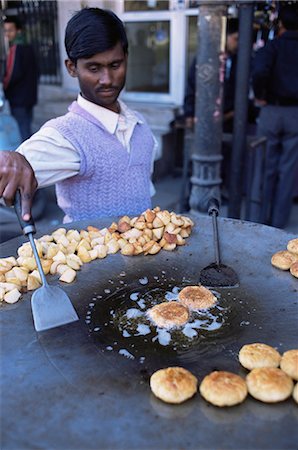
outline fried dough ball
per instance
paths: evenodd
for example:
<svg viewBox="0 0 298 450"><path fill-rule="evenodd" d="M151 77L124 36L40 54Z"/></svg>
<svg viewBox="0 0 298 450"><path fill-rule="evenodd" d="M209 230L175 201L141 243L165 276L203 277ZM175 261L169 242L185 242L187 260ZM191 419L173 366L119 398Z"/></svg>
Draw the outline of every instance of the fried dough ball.
<svg viewBox="0 0 298 450"><path fill-rule="evenodd" d="M178 295L178 300L179 298L180 303L191 310L206 309L212 307L216 303L217 299L210 290L203 286L187 286L180 291Z"/></svg>
<svg viewBox="0 0 298 450"><path fill-rule="evenodd" d="M239 353L239 360L243 367L249 370L260 367L278 367L280 362L281 356L277 350L270 346L262 343L255 343L251 344L244 345L241 349Z"/></svg>
<svg viewBox="0 0 298 450"><path fill-rule="evenodd" d="M204 377L200 387L200 392L204 399L216 406L222 407L227 406L232 406L243 402L247 395L247 387L245 381L239 376L233 373L222 371L215 371Z"/></svg>
<svg viewBox="0 0 298 450"><path fill-rule="evenodd" d="M260 368L255 368L247 375L246 380L249 394L258 400L268 403L273 403L282 401L286 399L291 395L293 388L293 380L284 372L281 369L269 367L264 367Z"/></svg>
<svg viewBox="0 0 298 450"><path fill-rule="evenodd" d="M298 403L298 383L296 383L296 384L293 391L293 397L296 403Z"/></svg>
<svg viewBox="0 0 298 450"><path fill-rule="evenodd" d="M290 272L294 277L298 278L298 261L297 261L293 263L292 263L290 267Z"/></svg>
<svg viewBox="0 0 298 450"><path fill-rule="evenodd" d="M147 311L149 318L154 322L156 326L163 328L170 328L174 326L179 326L183 325L188 322L189 317L189 313L187 309L182 305L174 301L169 302L164 302L154 306Z"/></svg>
<svg viewBox="0 0 298 450"><path fill-rule="evenodd" d="M280 368L289 376L293 379L297 381L298 381L298 349L294 349L292 350L286 351L282 356L280 364Z"/></svg>
<svg viewBox="0 0 298 450"><path fill-rule="evenodd" d="M155 396L167 403L178 404L183 402L192 397L197 391L197 378L192 373L185 369L180 367L170 367L165 369L160 369L153 374L150 379L150 387Z"/></svg>
<svg viewBox="0 0 298 450"><path fill-rule="evenodd" d="M297 256L292 253L291 253L287 250L282 250L284 251L279 251L274 254L271 259L271 263L273 266L282 270L289 270L292 264L297 261Z"/></svg>
<svg viewBox="0 0 298 450"><path fill-rule="evenodd" d="M298 256L298 238L293 238L295 239L290 240L287 245L287 250L292 253Z"/></svg>

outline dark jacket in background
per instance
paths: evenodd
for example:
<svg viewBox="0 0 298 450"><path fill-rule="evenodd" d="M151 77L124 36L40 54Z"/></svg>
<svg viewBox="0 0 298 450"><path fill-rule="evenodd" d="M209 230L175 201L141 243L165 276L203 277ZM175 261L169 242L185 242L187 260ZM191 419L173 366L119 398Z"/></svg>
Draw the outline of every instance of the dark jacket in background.
<svg viewBox="0 0 298 450"><path fill-rule="evenodd" d="M279 37L267 42L265 46L257 52L254 60L252 74L253 87L256 98L265 100L270 104L283 106L298 105L298 31L286 31Z"/></svg>
<svg viewBox="0 0 298 450"><path fill-rule="evenodd" d="M189 69L188 75L185 95L183 108L185 117L194 117L195 113L195 102L196 80L196 59L193 59L192 63Z"/></svg>
<svg viewBox="0 0 298 450"><path fill-rule="evenodd" d="M226 66L224 83L223 104L223 112L224 114L234 110L235 95L236 75L237 59L237 55L229 56ZM196 81L196 59L194 59L189 69L186 90L184 101L184 113L185 117L195 117L195 103ZM224 123L224 129L227 124Z"/></svg>
<svg viewBox="0 0 298 450"><path fill-rule="evenodd" d="M5 96L9 102L10 106L15 107L21 106L22 107L33 107L37 102L38 69L33 47L29 45L21 44L17 44L14 63L11 75L4 89Z"/></svg>

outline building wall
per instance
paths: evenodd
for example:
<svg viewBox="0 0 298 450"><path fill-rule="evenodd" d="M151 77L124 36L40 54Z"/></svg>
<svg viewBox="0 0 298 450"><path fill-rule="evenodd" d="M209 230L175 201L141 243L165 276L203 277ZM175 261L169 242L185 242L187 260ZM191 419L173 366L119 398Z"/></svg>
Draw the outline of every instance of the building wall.
<svg viewBox="0 0 298 450"><path fill-rule="evenodd" d="M58 18L59 40L60 54L62 77L62 86L40 86L40 99L39 104L36 108L35 119L34 123L36 130L47 120L53 117L65 114L68 106L76 97L78 93L78 84L76 79L69 76L66 70L64 62L67 57L64 46L64 35L66 24L73 14L84 6L93 7L100 7L113 10L122 20L125 14L123 14L121 1L117 0L90 0L86 1L74 0L58 0ZM165 154L173 151L166 147L164 136L168 133L170 128L169 124L173 119L179 104L169 101L165 101L157 100L151 100L147 101L138 95L131 94L126 96L124 92L123 100L131 107L142 113L148 122L159 144L159 150L157 155L157 159L161 159ZM177 52L181 53L181 48L176 48ZM177 70L185 70L177 67L176 74L177 76ZM174 14L168 11L167 14ZM137 16L137 12L133 17ZM180 93L180 101L182 96Z"/></svg>
<svg viewBox="0 0 298 450"><path fill-rule="evenodd" d="M59 39L60 54L62 73L62 86L65 91L72 92L77 92L78 87L77 80L69 76L65 68L64 62L67 57L65 50L64 43L64 34L67 22L72 16L75 12L80 10L83 6L104 8L108 8L113 10L117 14L119 9L119 5L122 5L116 0L107 0L109 1L101 0L90 0L86 1L74 0L58 0L58 17Z"/></svg>

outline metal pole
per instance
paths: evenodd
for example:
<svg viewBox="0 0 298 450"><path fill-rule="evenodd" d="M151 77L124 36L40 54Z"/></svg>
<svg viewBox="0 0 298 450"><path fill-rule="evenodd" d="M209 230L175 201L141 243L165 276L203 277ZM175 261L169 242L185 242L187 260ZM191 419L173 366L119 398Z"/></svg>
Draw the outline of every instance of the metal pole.
<svg viewBox="0 0 298 450"><path fill-rule="evenodd" d="M247 123L248 101L250 67L252 46L253 18L254 5L250 2L246 2L239 5L239 42L237 62L235 98L234 121L231 167L230 178L229 201L228 216L234 218L240 218L243 183L243 178L246 148L246 133Z"/></svg>
<svg viewBox="0 0 298 450"><path fill-rule="evenodd" d="M4 28L5 8L5 3L7 3L3 0L1 0L0 5L0 83L2 83L4 76L6 65L6 55L7 51L4 34Z"/></svg>
<svg viewBox="0 0 298 450"><path fill-rule="evenodd" d="M193 168L191 180L192 186L190 198L191 212L206 212L208 201L212 196L220 200L220 186L221 182L220 169L222 157L221 152L222 128L222 95L224 75L224 59L226 24L227 6L219 2L210 2L202 1L199 6L198 23L198 34L196 78L196 92L195 111L196 121L194 133L193 152L192 158Z"/></svg>

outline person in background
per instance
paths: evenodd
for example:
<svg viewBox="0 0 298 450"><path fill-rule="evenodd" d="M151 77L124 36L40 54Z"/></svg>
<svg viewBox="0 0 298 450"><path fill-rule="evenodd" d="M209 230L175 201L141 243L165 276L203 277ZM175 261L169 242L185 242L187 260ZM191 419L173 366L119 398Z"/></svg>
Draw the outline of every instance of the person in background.
<svg viewBox="0 0 298 450"><path fill-rule="evenodd" d="M224 83L223 115L223 130L228 133L232 132L233 124L234 105L235 93L236 74L237 56L239 31L238 33L239 26L239 22L237 18L229 18L227 21L227 27L226 31L227 35L226 44L226 63ZM189 70L185 96L183 105L185 120L185 124L187 128L193 128L195 120L195 103L196 81L196 58L194 58Z"/></svg>
<svg viewBox="0 0 298 450"><path fill-rule="evenodd" d="M237 18L230 18L227 20L226 39L226 59L224 79L223 106L223 133L233 133L234 104L235 96L237 57L239 31L239 22ZM193 130L196 118L195 117L195 104L196 82L196 58L194 58L189 70L186 91L183 108L184 109L185 127L191 130ZM223 181L222 186L222 197L225 198L228 196L229 170L231 157L231 144L223 141L222 148L223 160L221 170L221 176ZM189 202L186 199L186 204Z"/></svg>
<svg viewBox="0 0 298 450"><path fill-rule="evenodd" d="M16 187L20 186L22 195L22 213L28 220L36 180L39 187L55 184L58 204L65 214L64 222L102 217L125 215L136 215L151 207L152 184L151 179L156 142L147 124L142 116L129 108L118 97L125 84L128 53L128 42L123 23L112 11L95 8L84 8L75 14L68 22L65 34L65 46L68 58L65 63L69 75L78 79L80 91L76 101L71 104L67 114L49 121L36 133L19 147L15 153L0 152L0 193L9 204L13 201ZM30 175L32 183L31 187L22 175L23 167ZM8 181L17 177L19 181Z"/></svg>
<svg viewBox="0 0 298 450"><path fill-rule="evenodd" d="M32 135L31 126L33 115L33 108L37 101L38 79L38 70L37 63L32 46L25 43L22 33L21 25L17 17L10 17L4 19L4 32L9 44L9 49L7 57L7 62L3 82L4 93L9 103L11 114L17 121L19 128L21 137L23 141L27 139Z"/></svg>
<svg viewBox="0 0 298 450"><path fill-rule="evenodd" d="M258 135L267 137L267 144L265 162L261 222L279 228L284 228L287 224L290 215L295 178L298 167L298 3L290 5L281 6L279 17L279 32L276 38L267 42L265 46L256 53L252 73L252 78L256 104L261 106L258 124Z"/></svg>

